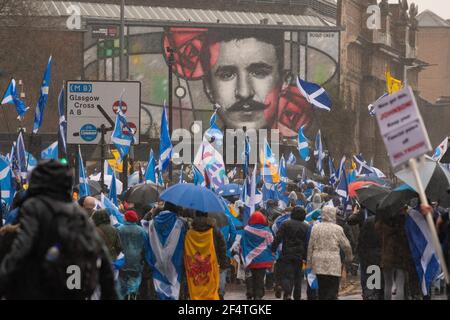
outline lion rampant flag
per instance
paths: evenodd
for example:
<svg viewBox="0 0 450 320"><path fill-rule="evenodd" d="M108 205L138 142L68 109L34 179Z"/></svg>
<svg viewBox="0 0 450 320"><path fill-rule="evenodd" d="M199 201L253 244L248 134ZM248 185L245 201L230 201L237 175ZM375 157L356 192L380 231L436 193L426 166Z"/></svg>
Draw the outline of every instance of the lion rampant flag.
<svg viewBox="0 0 450 320"><path fill-rule="evenodd" d="M189 292L191 300L219 300L218 290L220 277L219 274L219 266L215 251L213 236L213 228L211 228L207 231L201 232L190 229L187 233L185 240L185 248L184 261Z"/></svg>
<svg viewBox="0 0 450 320"><path fill-rule="evenodd" d="M387 88L389 94L392 94L398 91L403 88L402 81L397 79L392 76L389 68L388 67L385 73Z"/></svg>

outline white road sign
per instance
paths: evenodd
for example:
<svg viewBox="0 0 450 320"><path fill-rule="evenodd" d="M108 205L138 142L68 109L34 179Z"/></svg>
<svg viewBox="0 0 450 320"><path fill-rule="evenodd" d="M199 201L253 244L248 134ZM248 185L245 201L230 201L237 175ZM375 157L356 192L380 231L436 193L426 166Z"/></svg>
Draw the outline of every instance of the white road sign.
<svg viewBox="0 0 450 320"><path fill-rule="evenodd" d="M428 152L432 149L430 141L413 92L410 86L391 95L384 97L375 103L375 110L380 131L388 152L392 166L396 167L412 158L420 156Z"/></svg>
<svg viewBox="0 0 450 320"><path fill-rule="evenodd" d="M120 96L123 91L122 104L122 109L126 116L130 127L136 129L135 140L135 144L139 144L140 122L140 110L141 86L140 82L113 82L91 81L68 81L66 85L66 108L67 130L67 143L72 144L99 144L101 135L97 129L103 124L108 128L113 127L116 117L116 113L120 104ZM112 131L109 131L105 136L106 143L109 144ZM113 122L112 125L102 113L101 108Z"/></svg>

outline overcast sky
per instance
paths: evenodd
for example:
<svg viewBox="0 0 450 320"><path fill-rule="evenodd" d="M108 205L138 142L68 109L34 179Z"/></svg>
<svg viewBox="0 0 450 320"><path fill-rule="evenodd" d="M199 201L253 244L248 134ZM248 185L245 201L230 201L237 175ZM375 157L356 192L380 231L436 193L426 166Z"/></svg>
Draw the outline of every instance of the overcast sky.
<svg viewBox="0 0 450 320"><path fill-rule="evenodd" d="M409 0L408 3L414 3L418 5L419 7L419 13L420 13L425 10L428 9L439 15L441 17L445 19L450 19L450 0ZM393 3L398 3L398 0L391 0L388 2Z"/></svg>

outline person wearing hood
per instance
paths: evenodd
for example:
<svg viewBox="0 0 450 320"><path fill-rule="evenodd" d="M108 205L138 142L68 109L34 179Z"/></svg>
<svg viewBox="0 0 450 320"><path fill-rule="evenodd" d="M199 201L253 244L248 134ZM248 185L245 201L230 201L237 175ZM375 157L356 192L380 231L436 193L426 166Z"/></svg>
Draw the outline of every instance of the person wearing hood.
<svg viewBox="0 0 450 320"><path fill-rule="evenodd" d="M316 187L313 192L312 197L312 204L313 210L319 209L322 205L322 200L321 191Z"/></svg>
<svg viewBox="0 0 450 320"><path fill-rule="evenodd" d="M302 261L306 259L306 241L309 225L304 222L306 215L305 211L302 207L296 206L291 214L291 219L281 224L281 226L277 232L271 247L273 253L275 254L280 244L282 244L282 249L280 257L276 263L280 265L278 271L281 275L281 283L284 293L284 300L290 300L293 294L294 300L301 300Z"/></svg>
<svg viewBox="0 0 450 320"><path fill-rule="evenodd" d="M114 276L106 246L98 235L93 224L82 209L72 202L72 175L68 167L55 160L41 161L31 173L27 198L20 208L18 216L19 229L9 251L4 257L0 264L0 296L15 300L24 299L30 300L39 299L78 299L85 300L91 298L96 288L100 288L100 299L117 299L117 293L115 289ZM67 284L67 267L74 264L78 265L81 273L85 275L85 279L98 279L94 281L84 281L80 290L70 290ZM79 244L74 247L73 243Z"/></svg>
<svg viewBox="0 0 450 320"><path fill-rule="evenodd" d="M111 225L110 217L106 209L101 209L94 212L91 217L96 227L98 233L105 243L107 247L112 261L116 260L122 250L122 247L118 230Z"/></svg>
<svg viewBox="0 0 450 320"><path fill-rule="evenodd" d="M341 249L344 253L345 261L352 261L352 252L350 244L342 228L336 224L336 208L329 206L322 207L322 222L315 225L312 230L308 247L307 256L308 266L310 266L317 277L319 289L318 290L319 300L336 300L338 296L340 278L342 271L342 266L343 262L340 255Z"/></svg>
<svg viewBox="0 0 450 320"><path fill-rule="evenodd" d="M267 219L261 212L257 211L250 216L248 225L244 229L244 231L240 240L240 251L246 270L247 299L261 300L265 296L264 282L264 278L267 270L273 268L274 258L271 251L271 247L273 240L273 235L271 229L269 228Z"/></svg>
<svg viewBox="0 0 450 320"><path fill-rule="evenodd" d="M121 296L125 299L137 299L137 295L142 279L142 274L144 265L145 249L147 238L145 231L139 224L139 217L136 211L129 210L125 212L125 223L118 228L123 253L125 257L125 264L119 271L119 277Z"/></svg>

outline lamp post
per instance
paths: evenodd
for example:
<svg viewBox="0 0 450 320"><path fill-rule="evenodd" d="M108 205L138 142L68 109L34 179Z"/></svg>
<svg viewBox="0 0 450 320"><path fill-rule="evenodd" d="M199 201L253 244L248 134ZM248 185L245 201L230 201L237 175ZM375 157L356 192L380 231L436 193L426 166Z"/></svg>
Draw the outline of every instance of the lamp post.
<svg viewBox="0 0 450 320"><path fill-rule="evenodd" d="M169 130L170 138L172 137L173 125L173 105L172 92L173 90L172 85L173 69L173 65L175 61L174 56L174 51L175 50L170 47L165 48L169 54L168 63L168 96L169 118ZM172 161L170 161L169 166L169 178L171 182L172 184L173 182L173 174Z"/></svg>

